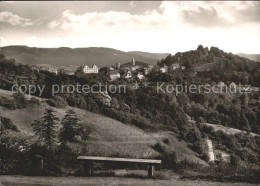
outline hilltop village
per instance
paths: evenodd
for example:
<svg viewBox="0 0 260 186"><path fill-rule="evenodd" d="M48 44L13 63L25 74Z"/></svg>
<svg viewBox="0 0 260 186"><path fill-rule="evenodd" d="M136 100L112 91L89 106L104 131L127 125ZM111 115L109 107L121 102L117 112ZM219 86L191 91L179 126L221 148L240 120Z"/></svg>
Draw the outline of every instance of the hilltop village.
<svg viewBox="0 0 260 186"><path fill-rule="evenodd" d="M143 82L148 80L147 76L153 74L176 74L180 73L190 77L194 77L200 74L204 74L212 70L215 63L209 63L198 65L192 69L186 64L181 64L177 62L169 65L163 63L164 59L158 61L157 65L153 65L142 62L136 61L132 58L131 62L125 63L121 65L121 63L117 63L113 66L107 67L103 67L103 71L105 68L106 74L105 74L110 82L113 82L120 79L126 80L128 82ZM79 67L76 71L67 70L63 69L57 69L45 67L39 67L33 66L32 68L38 71L46 71L52 73L56 75L61 74L74 75L77 73L84 75L99 74L101 68L96 65L84 65ZM259 88L246 85L239 85L232 81L225 83L223 81L219 81L212 84L216 85L216 87L222 91L226 91L227 87L231 90L238 90L242 92L253 91L258 92ZM181 54L177 61L179 61L183 54Z"/></svg>
<svg viewBox="0 0 260 186"><path fill-rule="evenodd" d="M109 76L110 81L114 81L120 78L122 78L128 80L138 79L139 80L144 80L147 74L153 70L156 72L166 73L168 72L172 72L179 69L184 70L185 70L185 66L180 66L180 64L176 63L169 66L164 65L162 66L157 65L153 65L137 61L137 63L133 57L131 61L131 62L121 65L121 63L117 63L113 66L108 67L109 71L107 75ZM68 75L74 75L75 73L74 71L62 69L58 69L46 67L38 67L34 66L34 69L46 71L56 74L62 74L64 73ZM100 69L97 65L83 65L78 68L82 73L87 74L98 74Z"/></svg>

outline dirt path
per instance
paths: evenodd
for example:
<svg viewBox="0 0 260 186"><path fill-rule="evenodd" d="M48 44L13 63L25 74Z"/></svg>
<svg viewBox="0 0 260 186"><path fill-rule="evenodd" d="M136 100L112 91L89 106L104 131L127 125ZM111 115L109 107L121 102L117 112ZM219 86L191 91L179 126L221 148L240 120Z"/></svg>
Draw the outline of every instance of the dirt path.
<svg viewBox="0 0 260 186"><path fill-rule="evenodd" d="M249 186L254 184L236 183L224 183L204 181L182 180L176 179L166 180L150 179L136 178L114 177L41 177L19 176L0 176L0 186L18 186L16 185L23 186L55 186L84 185L141 185L146 185L153 186L151 185L166 186L222 186Z"/></svg>

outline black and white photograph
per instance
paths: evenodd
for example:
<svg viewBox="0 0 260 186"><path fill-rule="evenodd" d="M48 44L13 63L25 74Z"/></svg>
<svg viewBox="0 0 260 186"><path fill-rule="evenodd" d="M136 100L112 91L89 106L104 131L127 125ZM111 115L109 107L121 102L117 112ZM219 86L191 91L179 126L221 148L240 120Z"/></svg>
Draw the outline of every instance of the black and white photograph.
<svg viewBox="0 0 260 186"><path fill-rule="evenodd" d="M247 186L260 185L260 1L254 1L52 1L0 1L0 186L81 186L86 185L181 186Z"/></svg>

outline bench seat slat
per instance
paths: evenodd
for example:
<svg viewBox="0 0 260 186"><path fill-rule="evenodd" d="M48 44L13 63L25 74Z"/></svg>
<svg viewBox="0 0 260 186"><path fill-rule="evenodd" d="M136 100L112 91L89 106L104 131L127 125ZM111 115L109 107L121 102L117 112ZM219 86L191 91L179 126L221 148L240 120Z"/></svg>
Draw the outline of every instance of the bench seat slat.
<svg viewBox="0 0 260 186"><path fill-rule="evenodd" d="M138 159L124 158L120 158L104 157L88 156L80 156L76 159L80 160L84 160L101 161L110 161L127 162L133 162L140 163L161 164L161 160L149 159Z"/></svg>

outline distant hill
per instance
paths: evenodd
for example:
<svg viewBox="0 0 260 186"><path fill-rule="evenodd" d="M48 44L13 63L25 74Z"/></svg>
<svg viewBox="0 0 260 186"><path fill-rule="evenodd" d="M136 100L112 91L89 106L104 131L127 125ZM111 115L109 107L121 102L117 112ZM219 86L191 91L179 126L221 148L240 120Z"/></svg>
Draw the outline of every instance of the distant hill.
<svg viewBox="0 0 260 186"><path fill-rule="evenodd" d="M160 59L165 58L170 54L168 53L152 53L144 52L136 51L132 51L128 53L134 54L148 58L156 59L157 60L162 60Z"/></svg>
<svg viewBox="0 0 260 186"><path fill-rule="evenodd" d="M250 54L238 53L237 55L241 56L242 57L248 58L248 59L260 62L260 54Z"/></svg>
<svg viewBox="0 0 260 186"><path fill-rule="evenodd" d="M100 67L116 65L114 64L118 62L122 64L129 62L133 57L137 61L141 61L145 63L152 64L156 64L159 54L155 54L139 52L125 52L117 50L110 48L99 48L95 47L85 48L69 48L65 47L57 48L41 48L22 46L9 46L1 48L3 54L8 58L14 58L18 62L24 64L34 65L41 66L51 66L59 68L64 68L66 69L75 70L78 66L87 64L90 65L96 64Z"/></svg>

